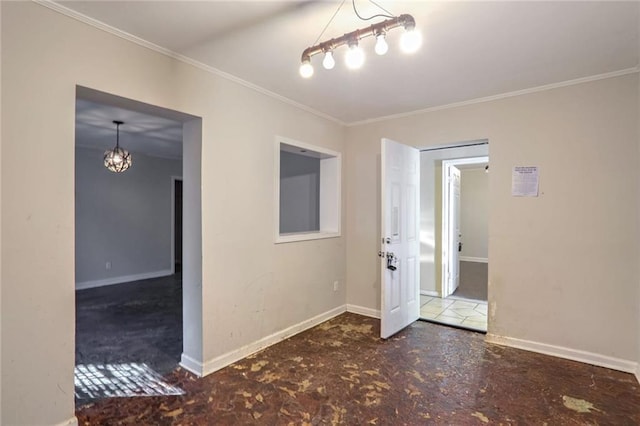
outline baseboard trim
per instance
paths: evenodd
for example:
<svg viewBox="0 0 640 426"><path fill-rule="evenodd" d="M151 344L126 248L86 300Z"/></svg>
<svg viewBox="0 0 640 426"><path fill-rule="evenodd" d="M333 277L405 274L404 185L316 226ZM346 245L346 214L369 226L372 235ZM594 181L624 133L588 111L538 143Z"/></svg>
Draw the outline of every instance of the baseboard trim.
<svg viewBox="0 0 640 426"><path fill-rule="evenodd" d="M183 353L181 355L181 360L179 364L181 367L200 377L204 376L203 375L203 363Z"/></svg>
<svg viewBox="0 0 640 426"><path fill-rule="evenodd" d="M55 424L55 426L76 426L78 425L78 421L76 417L74 415L73 417L65 421Z"/></svg>
<svg viewBox="0 0 640 426"><path fill-rule="evenodd" d="M242 347L219 356L205 362L201 363L183 354L182 357L181 365L188 370L199 376L205 376L221 369L233 363L279 342L324 322L345 312L346 306L342 305L335 308L291 326Z"/></svg>
<svg viewBox="0 0 640 426"><path fill-rule="evenodd" d="M625 372L638 374L639 363L631 361L580 350L542 343L497 335L488 333L485 339L486 342L525 350L571 360L602 367Z"/></svg>
<svg viewBox="0 0 640 426"><path fill-rule="evenodd" d="M422 295L434 297L440 297L439 293L436 291L424 290L420 290L420 295Z"/></svg>
<svg viewBox="0 0 640 426"><path fill-rule="evenodd" d="M347 312L349 312L373 318L380 319L380 310L359 306L360 305L347 304L346 307Z"/></svg>
<svg viewBox="0 0 640 426"><path fill-rule="evenodd" d="M482 263L488 263L488 258L475 257L465 256L460 256L459 259L461 261L473 262Z"/></svg>
<svg viewBox="0 0 640 426"><path fill-rule="evenodd" d="M640 384L640 363L637 363L637 367L635 372L635 376L639 384Z"/></svg>
<svg viewBox="0 0 640 426"><path fill-rule="evenodd" d="M165 269L167 270L162 270L138 274L114 277L98 280L79 282L76 283L76 290L80 290L98 287L118 284L135 281L168 276L172 275L171 269Z"/></svg>

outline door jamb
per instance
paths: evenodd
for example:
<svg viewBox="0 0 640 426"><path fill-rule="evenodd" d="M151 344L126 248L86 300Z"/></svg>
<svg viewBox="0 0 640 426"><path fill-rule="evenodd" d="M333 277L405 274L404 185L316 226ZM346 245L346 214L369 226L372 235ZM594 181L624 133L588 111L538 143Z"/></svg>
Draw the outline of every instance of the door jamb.
<svg viewBox="0 0 640 426"><path fill-rule="evenodd" d="M448 179L450 168L460 165L481 164L489 161L489 156L481 156L477 157L472 157L447 160L442 160L442 206L441 257L441 289L441 296L445 293L444 289L448 287L448 274L451 257L448 248L449 244L448 237L450 234L450 229L451 224L449 220L450 201L448 191Z"/></svg>
<svg viewBox="0 0 640 426"><path fill-rule="evenodd" d="M173 176L172 174L171 179L171 247L170 251L171 271L171 275L175 275L175 206L175 182L179 181L183 182L183 176Z"/></svg>

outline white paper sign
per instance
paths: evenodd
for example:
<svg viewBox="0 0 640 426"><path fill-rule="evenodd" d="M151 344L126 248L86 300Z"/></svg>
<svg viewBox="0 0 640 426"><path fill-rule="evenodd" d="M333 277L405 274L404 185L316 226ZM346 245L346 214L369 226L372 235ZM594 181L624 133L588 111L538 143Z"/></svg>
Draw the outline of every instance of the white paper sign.
<svg viewBox="0 0 640 426"><path fill-rule="evenodd" d="M512 174L512 196L533 197L538 197L539 175L537 166L514 166Z"/></svg>

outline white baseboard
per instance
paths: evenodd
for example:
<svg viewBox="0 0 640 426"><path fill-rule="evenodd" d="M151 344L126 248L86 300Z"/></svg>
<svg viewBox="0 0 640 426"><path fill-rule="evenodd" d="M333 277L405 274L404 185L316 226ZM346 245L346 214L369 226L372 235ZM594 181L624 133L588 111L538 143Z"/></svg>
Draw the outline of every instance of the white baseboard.
<svg viewBox="0 0 640 426"><path fill-rule="evenodd" d="M203 367L203 363L194 359L183 353L182 352L181 357L180 366L185 369L202 378Z"/></svg>
<svg viewBox="0 0 640 426"><path fill-rule="evenodd" d="M467 256L460 256L459 259L461 261L473 262L482 263L488 263L488 258L475 257Z"/></svg>
<svg viewBox="0 0 640 426"><path fill-rule="evenodd" d="M299 333L322 323L345 312L346 306L342 305L335 308L270 335L237 349L202 363L191 358L183 354L182 359L180 364L186 369L199 376L205 376L223 368L250 355Z"/></svg>
<svg viewBox="0 0 640 426"><path fill-rule="evenodd" d="M420 290L420 295L422 295L434 297L440 297L439 293L436 291L424 290Z"/></svg>
<svg viewBox="0 0 640 426"><path fill-rule="evenodd" d="M638 363L637 366L635 373L635 376L637 380L639 383L640 385L640 363Z"/></svg>
<svg viewBox="0 0 640 426"><path fill-rule="evenodd" d="M78 424L77 418L75 416L67 420L56 424L55 426L77 426Z"/></svg>
<svg viewBox="0 0 640 426"><path fill-rule="evenodd" d="M169 276L173 274L172 273L171 269L156 271L132 275L114 277L98 280L79 282L76 283L76 290L79 290L104 286L112 285L141 280Z"/></svg>
<svg viewBox="0 0 640 426"><path fill-rule="evenodd" d="M373 309L360 306L357 305L347 304L346 307L347 312L355 313L361 315L378 319L380 318L380 310Z"/></svg>
<svg viewBox="0 0 640 426"><path fill-rule="evenodd" d="M485 342L512 347L562 358L616 370L631 373L635 373L638 377L638 363L631 361L580 350L514 338L494 335L490 333L486 335Z"/></svg>

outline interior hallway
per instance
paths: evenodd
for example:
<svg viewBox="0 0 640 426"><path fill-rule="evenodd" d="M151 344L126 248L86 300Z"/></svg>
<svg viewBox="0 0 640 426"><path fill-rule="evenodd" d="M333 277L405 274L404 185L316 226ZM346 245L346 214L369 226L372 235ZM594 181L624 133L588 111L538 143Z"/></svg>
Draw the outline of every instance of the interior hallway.
<svg viewBox="0 0 640 426"><path fill-rule="evenodd" d="M386 341L379 339L379 320L346 313L201 379L179 368L168 377L168 382L185 390L185 395L142 398L114 398L77 408L79 425L116 424L223 424L316 424L320 423L373 424L544 424L640 424L640 386L633 375L535 353L485 343L481 334L419 321Z"/></svg>

